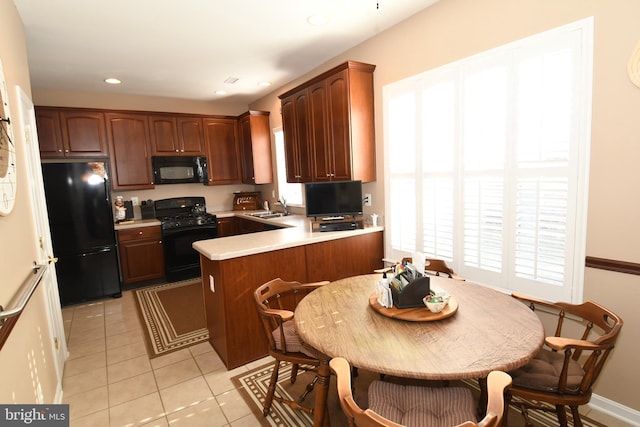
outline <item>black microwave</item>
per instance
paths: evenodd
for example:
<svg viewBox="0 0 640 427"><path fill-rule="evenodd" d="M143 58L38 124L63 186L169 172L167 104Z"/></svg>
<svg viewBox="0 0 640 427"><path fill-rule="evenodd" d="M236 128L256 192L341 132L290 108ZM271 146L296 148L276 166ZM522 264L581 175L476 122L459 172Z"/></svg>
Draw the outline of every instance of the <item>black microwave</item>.
<svg viewBox="0 0 640 427"><path fill-rule="evenodd" d="M155 185L164 184L193 183L207 183L207 164L206 157L202 156L152 156L152 162Z"/></svg>

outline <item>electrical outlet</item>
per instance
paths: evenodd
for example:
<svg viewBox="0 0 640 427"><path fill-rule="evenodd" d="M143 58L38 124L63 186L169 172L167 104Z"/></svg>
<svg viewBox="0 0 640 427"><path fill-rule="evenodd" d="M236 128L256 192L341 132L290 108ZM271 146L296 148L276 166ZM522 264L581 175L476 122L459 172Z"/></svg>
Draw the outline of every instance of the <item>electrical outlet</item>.
<svg viewBox="0 0 640 427"><path fill-rule="evenodd" d="M212 293L215 293L215 286L214 279L212 275L209 275L210 289Z"/></svg>
<svg viewBox="0 0 640 427"><path fill-rule="evenodd" d="M137 197L131 197L131 201L133 206L138 206L139 204L139 198Z"/></svg>
<svg viewBox="0 0 640 427"><path fill-rule="evenodd" d="M366 193L364 196L364 205L367 206L372 206L372 198L371 193Z"/></svg>

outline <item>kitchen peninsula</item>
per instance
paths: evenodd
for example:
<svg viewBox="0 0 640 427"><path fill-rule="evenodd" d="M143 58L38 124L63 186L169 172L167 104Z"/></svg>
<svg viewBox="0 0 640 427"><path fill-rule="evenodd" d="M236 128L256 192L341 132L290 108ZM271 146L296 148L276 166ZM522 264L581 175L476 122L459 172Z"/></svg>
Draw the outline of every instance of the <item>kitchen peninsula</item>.
<svg viewBox="0 0 640 427"><path fill-rule="evenodd" d="M358 230L327 232L312 232L307 217L297 215L268 219L263 219L236 213L236 215L267 224L285 227L280 229L195 242L192 246L200 253L204 301L210 342L229 370L267 355L267 343L256 309L252 294L258 286L276 277L289 281L312 282L325 280L332 281L351 276L370 273L375 269L382 267L383 249L383 227L367 227Z"/></svg>

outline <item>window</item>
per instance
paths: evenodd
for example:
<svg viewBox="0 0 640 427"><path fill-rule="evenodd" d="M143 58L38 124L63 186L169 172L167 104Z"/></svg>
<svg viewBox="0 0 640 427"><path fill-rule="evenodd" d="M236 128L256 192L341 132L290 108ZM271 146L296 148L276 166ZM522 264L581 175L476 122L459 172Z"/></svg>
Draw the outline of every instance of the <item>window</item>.
<svg viewBox="0 0 640 427"><path fill-rule="evenodd" d="M593 20L589 18L563 27L539 34L383 87L385 131L385 172L387 232L386 258L400 259L417 251L432 257L445 259L459 274L472 280L509 291L518 291L553 300L577 301L582 299L581 285L584 267L590 130Z"/></svg>
<svg viewBox="0 0 640 427"><path fill-rule="evenodd" d="M302 184L294 183L288 183L286 179L286 167L284 141L284 135L282 129L276 129L274 132L276 152L277 176L278 198L283 197L288 205L303 206L302 195Z"/></svg>

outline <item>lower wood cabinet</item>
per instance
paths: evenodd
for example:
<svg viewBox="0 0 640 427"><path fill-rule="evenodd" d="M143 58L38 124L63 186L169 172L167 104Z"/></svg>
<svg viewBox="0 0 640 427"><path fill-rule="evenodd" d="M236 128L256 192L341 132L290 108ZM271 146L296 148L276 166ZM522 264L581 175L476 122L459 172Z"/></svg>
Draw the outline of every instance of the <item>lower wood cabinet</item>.
<svg viewBox="0 0 640 427"><path fill-rule="evenodd" d="M217 220L217 225L218 237L225 237L232 236L238 234L237 218L233 217L226 217L222 218L218 217Z"/></svg>
<svg viewBox="0 0 640 427"><path fill-rule="evenodd" d="M164 254L160 226L152 226L150 227L141 227L118 230L117 234L118 238L118 246L120 258L120 264L123 277L123 284L128 284L162 278L165 274Z"/></svg>

